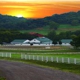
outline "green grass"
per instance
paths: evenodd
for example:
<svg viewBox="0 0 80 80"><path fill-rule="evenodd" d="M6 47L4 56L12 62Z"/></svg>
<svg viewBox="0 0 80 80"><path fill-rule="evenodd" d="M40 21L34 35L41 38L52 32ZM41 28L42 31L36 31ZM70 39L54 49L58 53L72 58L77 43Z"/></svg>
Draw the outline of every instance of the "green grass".
<svg viewBox="0 0 80 80"><path fill-rule="evenodd" d="M80 59L80 54L29 54L31 55L35 55L42 56L54 57L58 57L71 58L76 58Z"/></svg>
<svg viewBox="0 0 80 80"><path fill-rule="evenodd" d="M68 24L61 24L58 29L57 31L56 29L57 34L61 33L60 32L73 31L80 30L80 25L76 26L72 26ZM34 32L39 33L45 35L47 35L51 30L50 31L49 26L46 26L42 28L38 28L30 30L21 30L20 32L24 33L27 32Z"/></svg>
<svg viewBox="0 0 80 80"><path fill-rule="evenodd" d="M11 54L12 58L19 58L20 59L21 58L21 54Z"/></svg>
<svg viewBox="0 0 80 80"><path fill-rule="evenodd" d="M32 32L39 33L45 35L47 35L50 31L49 26L45 26L47 27L33 29L31 30L21 30L20 32L24 33L27 32Z"/></svg>
<svg viewBox="0 0 80 80"><path fill-rule="evenodd" d="M57 54L51 53L53 54L49 53L48 54L46 53L47 54L43 53L34 53L36 54L32 53L18 53L20 52L16 53L15 52L11 54L11 58L20 59L21 59L21 54L30 55L38 56L42 57L40 56L47 57L45 56L52 57L56 57L63 58L61 57L66 58L73 58L80 59L80 54L75 53L77 54L65 54L67 53L63 54L57 53L59 54L55 53ZM4 54L5 54L5 53L4 52Z"/></svg>
<svg viewBox="0 0 80 80"><path fill-rule="evenodd" d="M50 62L45 63L47 62L38 61L34 61L30 60L26 62L30 62L30 63L39 65L51 68L65 71L66 72L71 72L77 74L79 74L80 76L80 65L69 64L63 63Z"/></svg>
<svg viewBox="0 0 80 80"><path fill-rule="evenodd" d="M80 30L80 25L76 26L72 26L67 24L63 25L64 24L60 25L57 31L57 33L69 31L73 31Z"/></svg>
<svg viewBox="0 0 80 80"><path fill-rule="evenodd" d="M6 78L2 77L0 77L0 80L6 80Z"/></svg>
<svg viewBox="0 0 80 80"><path fill-rule="evenodd" d="M39 50L41 51L33 49L31 50L1 50L0 48L0 52L18 52L22 53L20 52L29 53L56 53L54 52L58 53L62 53L71 52L80 52L80 50L74 50L70 49L64 50L57 50L59 49L55 50L57 49L44 50Z"/></svg>
<svg viewBox="0 0 80 80"><path fill-rule="evenodd" d="M16 58L21 59L21 54L29 55L40 56L44 56L53 57L57 57L61 58L59 57L69 58L73 58L80 59L80 54L75 53L77 54L56 54L58 53L54 54L55 53L51 54L50 53L46 54L42 53L37 54L36 52L36 54L32 53L12 53L11 55L12 57L10 58ZM4 54L5 54L5 53L4 52Z"/></svg>
<svg viewBox="0 0 80 80"><path fill-rule="evenodd" d="M42 63L42 61L30 60L21 60L21 55L20 57L21 54L19 53L24 53L30 55L46 56L50 56L49 57L53 56L58 57L62 57L75 58L80 59L80 54L65 54L68 53L77 52L75 53L80 52L80 50L74 50L68 49L66 50L46 50L42 51L32 50L0 50L0 52L12 52L15 54L12 54L12 58L4 58L0 57L0 59L2 59L12 61L18 61L23 62L29 64L35 65L43 67L48 68L59 70L66 71L64 72L69 72L80 75L80 65L75 64L77 65L73 64L60 63L54 62L47 62L43 61ZM0 76L0 80L7 80L5 78L1 77ZM66 53L64 54L58 54L60 53ZM45 53L49 53L50 54L45 54ZM57 54L54 54L55 53Z"/></svg>

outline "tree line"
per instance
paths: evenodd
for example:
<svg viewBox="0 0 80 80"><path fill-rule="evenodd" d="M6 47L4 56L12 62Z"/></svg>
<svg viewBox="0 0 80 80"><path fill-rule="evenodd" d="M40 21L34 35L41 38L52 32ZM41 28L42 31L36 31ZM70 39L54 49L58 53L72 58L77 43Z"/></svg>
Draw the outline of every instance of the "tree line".
<svg viewBox="0 0 80 80"><path fill-rule="evenodd" d="M76 26L80 24L80 11L76 12L71 12L58 15L60 14L58 14L52 15L52 16L39 19L28 19L21 17L23 18L19 18L6 15L1 15L0 13L0 29L10 29L23 30L27 30L41 27L48 26L46 25L50 26L50 29L54 28L52 29L57 30L60 24L69 24L73 26Z"/></svg>
<svg viewBox="0 0 80 80"><path fill-rule="evenodd" d="M7 43L9 43L15 39L28 39L30 40L39 36L36 35L34 35L27 33L22 33L18 30L11 30L1 29L0 32L0 44ZM54 42L57 42L61 40L62 39L71 39L73 35L77 36L80 35L80 30L78 31L73 32L69 31L65 32L61 32L60 34L57 34L54 30L52 31L46 35L43 36L50 38L48 39L50 39Z"/></svg>
<svg viewBox="0 0 80 80"><path fill-rule="evenodd" d="M0 44L10 43L12 41L16 39L29 39L30 40L36 37L37 36L31 35L28 33L22 33L17 30L7 30L3 29L3 31L1 28L0 33Z"/></svg>

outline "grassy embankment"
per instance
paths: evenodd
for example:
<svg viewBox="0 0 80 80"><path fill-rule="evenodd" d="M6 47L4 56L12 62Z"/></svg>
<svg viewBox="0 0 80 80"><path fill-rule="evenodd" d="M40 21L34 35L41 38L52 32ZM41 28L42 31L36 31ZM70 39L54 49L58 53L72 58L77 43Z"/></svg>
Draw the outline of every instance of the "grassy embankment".
<svg viewBox="0 0 80 80"><path fill-rule="evenodd" d="M0 77L0 80L6 80L6 78L2 77Z"/></svg>

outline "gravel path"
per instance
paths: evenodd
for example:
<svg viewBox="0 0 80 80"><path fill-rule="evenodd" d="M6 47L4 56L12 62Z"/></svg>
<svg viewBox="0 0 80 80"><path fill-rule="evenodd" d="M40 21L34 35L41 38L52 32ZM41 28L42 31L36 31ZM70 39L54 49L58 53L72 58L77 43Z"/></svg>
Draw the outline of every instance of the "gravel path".
<svg viewBox="0 0 80 80"><path fill-rule="evenodd" d="M0 60L0 71L5 74L4 75L7 79L8 80L80 80L80 76L78 75L77 75L70 73L63 72L59 70L54 70L46 68L44 68L32 65L19 62L13 62L2 60Z"/></svg>

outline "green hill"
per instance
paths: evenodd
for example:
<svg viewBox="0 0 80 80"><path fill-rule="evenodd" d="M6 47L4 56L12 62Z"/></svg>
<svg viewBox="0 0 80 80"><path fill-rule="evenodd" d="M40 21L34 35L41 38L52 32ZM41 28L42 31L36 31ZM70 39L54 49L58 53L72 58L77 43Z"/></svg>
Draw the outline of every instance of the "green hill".
<svg viewBox="0 0 80 80"><path fill-rule="evenodd" d="M49 26L54 27L56 26L51 26L53 22L55 25L59 25L57 24L61 25L58 27L62 27L65 28L66 27L70 29L70 28L68 27L74 28L70 30L74 30L73 31L80 25L80 11L77 12L70 12L62 14L55 14L51 16L43 18L37 19L33 19L19 18L6 15L1 15L0 13L0 29L9 29L14 30L12 29L21 30L27 30L27 31L31 30L35 31L38 30L39 32L46 34L48 34L46 33L50 31L50 29L46 29L48 28L44 26ZM56 30L59 32L63 29L59 30ZM36 30L32 30L35 29L36 29ZM41 30L38 29L43 29ZM66 25L67 24L69 25ZM71 25L73 26L70 26Z"/></svg>
<svg viewBox="0 0 80 80"><path fill-rule="evenodd" d="M58 29L57 31L56 29L57 34L61 32L71 31L75 31L80 30L80 25L76 26L72 26L68 24L61 24ZM52 30L48 27L50 26L46 26L42 28L37 28L29 30L21 30L19 31L23 33L28 32L34 32L39 33L45 35L46 35Z"/></svg>

